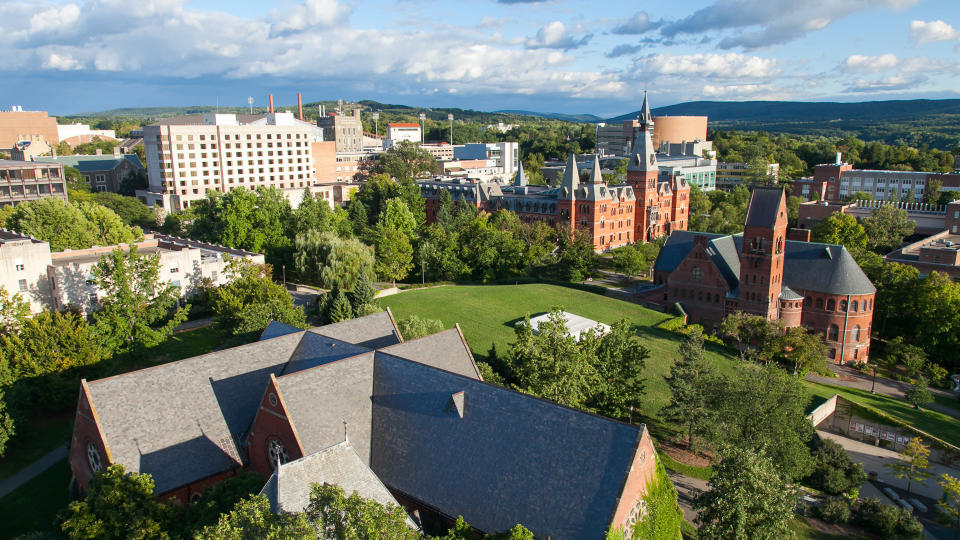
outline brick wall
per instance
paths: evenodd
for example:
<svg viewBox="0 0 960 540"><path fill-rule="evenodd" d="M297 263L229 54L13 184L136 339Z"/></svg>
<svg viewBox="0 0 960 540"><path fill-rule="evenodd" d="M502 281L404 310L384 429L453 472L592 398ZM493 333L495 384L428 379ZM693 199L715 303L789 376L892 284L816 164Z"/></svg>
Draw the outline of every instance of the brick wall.
<svg viewBox="0 0 960 540"><path fill-rule="evenodd" d="M280 441L286 450L291 461L303 457L303 450L296 430L289 418L280 392L275 377L271 374L271 380L261 400L260 406L252 425L247 441L248 468L268 477L273 473L274 465L268 457L268 447L271 441L275 439Z"/></svg>

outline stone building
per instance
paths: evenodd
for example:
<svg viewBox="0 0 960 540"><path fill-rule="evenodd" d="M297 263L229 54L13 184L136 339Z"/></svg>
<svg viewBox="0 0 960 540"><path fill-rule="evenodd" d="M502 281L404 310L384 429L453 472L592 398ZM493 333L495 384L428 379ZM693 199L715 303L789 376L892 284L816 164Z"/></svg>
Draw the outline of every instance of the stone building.
<svg viewBox="0 0 960 540"><path fill-rule="evenodd" d="M786 197L782 189L758 188L753 191L747 211L744 233L728 235L681 231L671 234L654 264L654 289L644 293L650 300L666 305L679 303L689 316L690 322L703 324L708 329L718 324L726 315L739 311L781 321L788 327L802 326L822 335L827 345L829 358L839 363L867 361L869 354L875 288L848 251L843 246L788 239ZM795 238L809 239L809 232L794 230Z"/></svg>
<svg viewBox="0 0 960 540"><path fill-rule="evenodd" d="M96 155L79 155L48 157L36 157L33 161L47 163L55 163L65 167L72 167L78 170L83 178L90 184L92 191L118 193L123 180L129 176L139 174L146 175L146 171L137 154L122 154L119 147L115 147L112 154L104 155L98 149Z"/></svg>
<svg viewBox="0 0 960 540"><path fill-rule="evenodd" d="M646 427L622 423L569 408L484 382L459 328L404 342L389 311L304 331L272 322L258 342L95 381L82 381L68 459L77 485L82 493L94 473L119 463L128 471L152 474L157 495L185 503L199 498L204 489L244 470L254 470L269 478L263 492L276 510L302 509L309 484L329 481L383 502L399 501L431 535L461 515L481 532L498 533L520 522L542 539L601 539L610 528L625 529L646 515L643 498L655 474L657 455Z"/></svg>
<svg viewBox="0 0 960 540"><path fill-rule="evenodd" d="M141 254L155 255L159 257L159 281L176 286L181 297L189 297L206 281L213 285L228 284L227 261L231 258L243 258L259 264L264 262L264 255L193 240L158 234L147 234L142 241L129 245L97 246L87 249L51 252L49 243L15 232L0 229L0 283L11 293L20 293L30 304L32 314L47 309L58 310L72 304L85 313L96 310L102 293L91 280L92 269L103 256L118 248L125 249L135 246Z"/></svg>
<svg viewBox="0 0 960 540"><path fill-rule="evenodd" d="M603 251L638 242L645 242L687 228L690 186L682 175L661 175L651 136L653 121L645 98L631 152L625 184L607 185L603 181L599 156L594 156L591 169L587 175L581 176L575 155L570 155L561 180L556 187L529 186L520 163L512 186L503 186L494 182L445 181L431 180L418 182L426 204L427 221L435 222L440 193L447 190L454 201L491 212L503 209L514 211L523 222L543 221L551 225L586 229L592 238L596 250Z"/></svg>

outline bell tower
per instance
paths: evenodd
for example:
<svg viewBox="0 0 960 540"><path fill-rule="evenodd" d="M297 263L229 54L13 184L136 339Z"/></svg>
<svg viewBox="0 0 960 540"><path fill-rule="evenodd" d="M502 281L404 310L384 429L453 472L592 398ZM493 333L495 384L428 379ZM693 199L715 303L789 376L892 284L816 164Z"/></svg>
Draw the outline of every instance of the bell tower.
<svg viewBox="0 0 960 540"><path fill-rule="evenodd" d="M786 236L788 219L787 214L786 197L783 189L755 188L748 205L742 243L738 292L739 308L744 312L763 316L769 320L779 319L779 300L783 286L782 282Z"/></svg>
<svg viewBox="0 0 960 540"><path fill-rule="evenodd" d="M648 234L651 223L651 215L656 213L659 202L657 190L657 181L659 169L651 134L653 127L653 121L648 102L647 96L645 91L643 104L638 120L640 125L635 129L632 148L629 156L630 161L627 168L627 183L633 188L636 198L635 217L635 238L637 242L645 242L650 239Z"/></svg>

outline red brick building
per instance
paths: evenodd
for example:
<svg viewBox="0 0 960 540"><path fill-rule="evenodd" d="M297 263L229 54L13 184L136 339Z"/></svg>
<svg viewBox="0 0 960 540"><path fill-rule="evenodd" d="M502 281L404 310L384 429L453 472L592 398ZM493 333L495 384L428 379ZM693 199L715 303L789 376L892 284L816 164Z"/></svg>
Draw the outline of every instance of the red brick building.
<svg viewBox="0 0 960 540"><path fill-rule="evenodd" d="M274 509L300 509L311 484L328 482L385 500L397 500L433 534L427 524L450 524L460 515L480 531L497 534L520 522L541 538L567 539L602 538L609 529L626 529L646 516L644 497L656 470L657 455L646 427L609 420L484 382L459 327L404 343L389 311L305 331L272 322L258 342L82 384L68 461L82 494L93 474L112 464L122 464L128 472L150 473L159 496L184 502L196 500L206 488L243 470L257 471L268 479L263 491Z"/></svg>
<svg viewBox="0 0 960 540"><path fill-rule="evenodd" d="M670 234L654 266L654 281L658 287L645 294L652 300L665 305L679 303L689 315L690 321L711 328L727 315L738 311L762 316L770 320L781 320L788 327L802 326L822 335L827 345L829 358L839 363L868 360L875 288L844 246L788 240L786 196L782 189L759 189L754 190L749 204L743 234L726 235L681 231Z"/></svg>
<svg viewBox="0 0 960 540"><path fill-rule="evenodd" d="M440 192L447 191L457 203L473 205L488 212L504 209L516 212L523 222L543 221L555 226L586 229L592 238L596 251L605 251L628 244L648 241L688 227L690 186L681 175L658 180L659 169L652 139L653 119L645 96L635 135L625 183L607 186L603 181L598 156L594 156L590 174L581 175L574 156L570 155L560 184L553 188L529 185L520 164L513 186L503 186L499 184L464 181L418 181L425 202L428 222L435 222Z"/></svg>

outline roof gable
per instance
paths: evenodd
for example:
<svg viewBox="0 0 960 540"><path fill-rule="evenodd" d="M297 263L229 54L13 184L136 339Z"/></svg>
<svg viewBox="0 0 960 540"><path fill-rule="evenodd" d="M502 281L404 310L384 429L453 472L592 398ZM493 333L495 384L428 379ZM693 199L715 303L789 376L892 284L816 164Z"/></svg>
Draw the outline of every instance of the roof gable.
<svg viewBox="0 0 960 540"><path fill-rule="evenodd" d="M478 380L482 379L469 347L464 340L459 328L457 327L424 337L381 349L380 351L402 358Z"/></svg>
<svg viewBox="0 0 960 540"><path fill-rule="evenodd" d="M390 346L401 342L391 314L387 311L311 329L307 331L368 348L378 348Z"/></svg>
<svg viewBox="0 0 960 540"><path fill-rule="evenodd" d="M785 205L785 191L781 188L755 188L751 195L746 213L745 227L753 227L774 228L777 222L777 218L781 209L781 205Z"/></svg>
<svg viewBox="0 0 960 540"><path fill-rule="evenodd" d="M88 386L115 463L123 464L128 471L153 474L158 494L185 484L237 466L241 460L237 444L248 429L255 415L261 395L270 375L279 373L300 342L301 335L291 334L266 341L258 342L91 382Z"/></svg>

